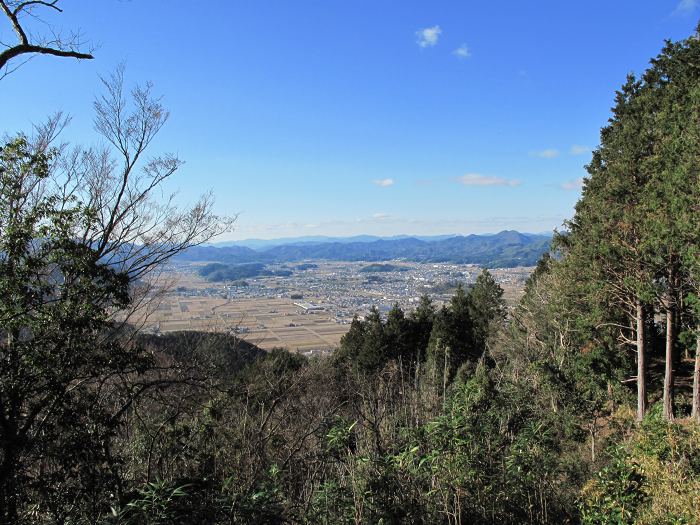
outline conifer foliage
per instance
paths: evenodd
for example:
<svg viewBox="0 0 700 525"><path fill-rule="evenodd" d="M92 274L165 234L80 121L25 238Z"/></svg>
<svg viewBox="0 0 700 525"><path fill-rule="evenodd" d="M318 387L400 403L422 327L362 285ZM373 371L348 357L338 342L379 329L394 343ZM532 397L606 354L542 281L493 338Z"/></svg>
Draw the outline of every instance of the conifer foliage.
<svg viewBox="0 0 700 525"><path fill-rule="evenodd" d="M601 144L594 152L581 198L560 244L565 255L565 263L586 277L578 292L599 315L599 324L619 325L619 337L623 347L633 344L637 353L637 418L641 421L648 408L648 367L655 320L663 317L664 345L663 416L670 421L674 416L674 371L678 366L681 332L697 332L697 314L689 308L697 294L694 276L697 262L699 192L698 171L700 155L699 127L700 107L700 70L696 65L700 56L700 44L695 37L676 43L668 42L661 53L638 80L631 76L618 93L610 122L601 132Z"/></svg>

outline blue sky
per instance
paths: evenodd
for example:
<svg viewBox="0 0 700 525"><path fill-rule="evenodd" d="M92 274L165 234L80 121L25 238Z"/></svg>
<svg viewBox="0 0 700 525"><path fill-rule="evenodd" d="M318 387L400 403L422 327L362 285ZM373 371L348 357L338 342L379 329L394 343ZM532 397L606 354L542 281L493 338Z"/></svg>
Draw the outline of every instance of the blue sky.
<svg viewBox="0 0 700 525"><path fill-rule="evenodd" d="M126 62L128 82L152 81L172 115L150 152L176 152L186 163L167 189L179 190L179 202L186 204L208 188L215 192L219 214L239 214L236 230L221 240L312 235L485 233L503 230L550 231L571 215L586 163L609 114L615 92L630 71L641 73L667 37L676 40L692 35L700 15L700 0L596 0L584 2L542 1L283 0L193 2L181 0L63 0L64 14L50 19L66 29L78 29L97 46L94 62L37 57L0 82L0 132L24 131L58 109L74 116L63 138L91 145L100 141L92 129L92 100L100 92L99 75L108 75L120 61ZM0 27L3 42L12 38L8 26Z"/></svg>

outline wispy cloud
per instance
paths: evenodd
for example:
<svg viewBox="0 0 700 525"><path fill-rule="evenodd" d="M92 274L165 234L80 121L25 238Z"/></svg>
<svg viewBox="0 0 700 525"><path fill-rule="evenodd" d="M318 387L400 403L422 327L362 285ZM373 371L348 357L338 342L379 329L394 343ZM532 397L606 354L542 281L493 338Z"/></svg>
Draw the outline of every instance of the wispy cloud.
<svg viewBox="0 0 700 525"><path fill-rule="evenodd" d="M372 215L372 219L376 221L385 221L391 218L391 215L390 215L386 213L375 213Z"/></svg>
<svg viewBox="0 0 700 525"><path fill-rule="evenodd" d="M553 158L558 157L560 153L559 150L552 148L546 149L537 151L533 151L529 154L532 156L549 159Z"/></svg>
<svg viewBox="0 0 700 525"><path fill-rule="evenodd" d="M588 147L583 145L572 145L569 151L570 155L580 155L585 154L590 152L592 150Z"/></svg>
<svg viewBox="0 0 700 525"><path fill-rule="evenodd" d="M453 51L453 55L454 55L461 59L465 59L471 57L471 52L466 44L462 44L457 48Z"/></svg>
<svg viewBox="0 0 700 525"><path fill-rule="evenodd" d="M391 186L395 184L394 180L390 178L385 178L387 179L378 179L371 181L376 185L382 187L387 187Z"/></svg>
<svg viewBox="0 0 700 525"><path fill-rule="evenodd" d="M457 178L457 182L467 186L519 186L520 181L512 179L507 179L494 176L489 176L473 173L469 173Z"/></svg>
<svg viewBox="0 0 700 525"><path fill-rule="evenodd" d="M673 13L674 14L689 14L693 12L698 6L700 2L700 0L681 0L677 5Z"/></svg>
<svg viewBox="0 0 700 525"><path fill-rule="evenodd" d="M438 25L430 27L421 29L416 32L417 40L417 44L422 48L432 47L437 44L442 31Z"/></svg>
<svg viewBox="0 0 700 525"><path fill-rule="evenodd" d="M565 182L560 185L560 188L568 191L579 190L583 187L583 178L577 178L579 179L570 180Z"/></svg>

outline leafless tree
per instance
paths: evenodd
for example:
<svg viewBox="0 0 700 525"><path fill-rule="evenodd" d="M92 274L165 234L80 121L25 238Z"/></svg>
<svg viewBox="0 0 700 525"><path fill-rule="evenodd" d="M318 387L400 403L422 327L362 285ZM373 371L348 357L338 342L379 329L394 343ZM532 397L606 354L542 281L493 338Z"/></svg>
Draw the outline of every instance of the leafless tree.
<svg viewBox="0 0 700 525"><path fill-rule="evenodd" d="M21 61L17 66L14 59L25 56L27 60L33 56L40 54L80 59L93 59L92 49L84 49L86 45L80 33L60 34L55 31L49 26L50 36L44 36L30 32L23 22L28 18L41 22L39 11L44 10L62 11L58 4L60 0L49 0L45 1L37 0L0 0L0 8L10 24L18 40L11 43L0 40L0 46L5 49L0 53L0 80L27 61ZM11 60L14 67L10 64Z"/></svg>
<svg viewBox="0 0 700 525"><path fill-rule="evenodd" d="M93 218L82 231L76 231L75 236L92 249L95 258L128 275L132 283L140 283L141 291L153 292L152 282L164 263L175 255L192 246L201 244L232 228L235 217L221 217L213 213L214 198L211 192L203 194L190 207L182 208L175 204L176 194L164 195L162 186L184 164L176 155L168 153L147 158L146 150L169 117L169 113L152 93L152 85L138 86L129 92L124 86L124 67L120 65L112 75L102 79L104 94L95 101L95 129L105 140L104 145L90 148L55 145L57 136L68 122L59 113L38 129L34 141L37 150L56 146L57 152L51 186L45 190L59 196L63 206L72 207L77 201L92 214ZM134 297L134 306L142 306L141 298Z"/></svg>

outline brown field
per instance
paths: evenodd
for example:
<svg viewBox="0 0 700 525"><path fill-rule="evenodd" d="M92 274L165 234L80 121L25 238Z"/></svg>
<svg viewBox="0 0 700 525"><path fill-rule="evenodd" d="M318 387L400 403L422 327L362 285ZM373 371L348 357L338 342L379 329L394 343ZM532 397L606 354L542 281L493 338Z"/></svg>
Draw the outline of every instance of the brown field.
<svg viewBox="0 0 700 525"><path fill-rule="evenodd" d="M325 311L305 312L294 304L292 299L236 299L229 301L223 298L195 297L184 297L177 294L168 294L157 309L144 320L146 330L164 332L186 330L218 331L239 333L246 340L264 349L280 347L293 351L329 350L337 346L343 334L349 329L349 325L338 324L329 317L330 313Z"/></svg>

